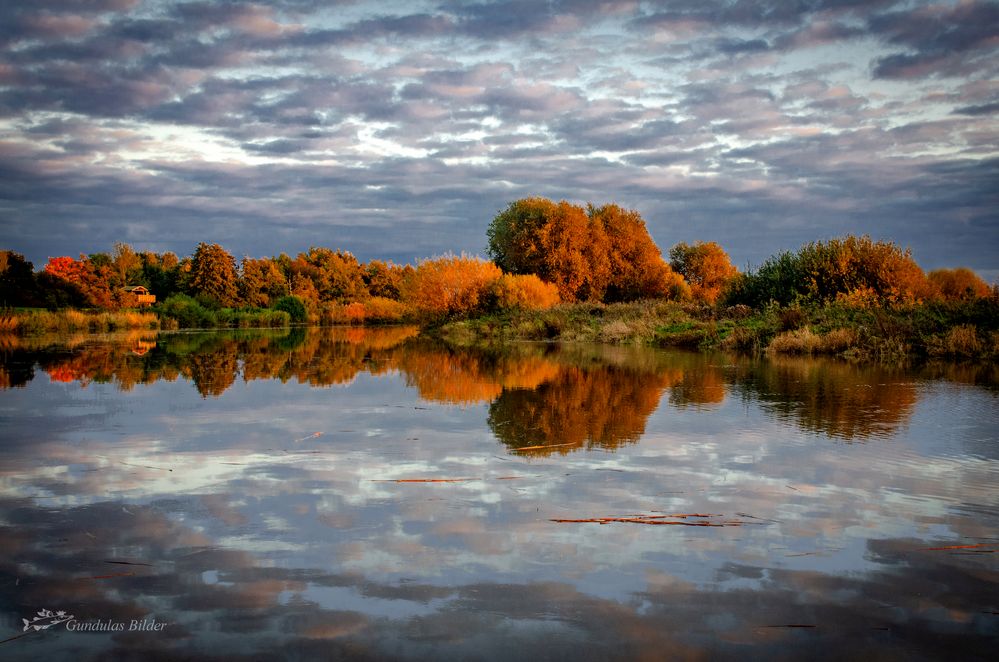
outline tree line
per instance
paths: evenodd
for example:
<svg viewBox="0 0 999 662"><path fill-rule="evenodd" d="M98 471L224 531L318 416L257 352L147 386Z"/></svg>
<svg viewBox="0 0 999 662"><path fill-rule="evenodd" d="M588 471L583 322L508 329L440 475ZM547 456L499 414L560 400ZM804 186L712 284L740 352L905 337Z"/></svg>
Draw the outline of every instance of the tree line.
<svg viewBox="0 0 999 662"><path fill-rule="evenodd" d="M809 243L795 252L783 251L741 274L716 242L677 243L663 256L638 212L611 204L582 206L535 197L513 201L492 220L487 231L487 259L449 255L401 265L375 259L364 264L348 251L315 246L300 254L237 260L219 244L200 242L190 257L136 250L126 243L116 243L110 253L53 257L38 271L16 251L0 250L0 306L115 309L133 305L127 286L145 285L165 306L215 308L284 308L298 321L344 321L417 319L442 320L507 308L547 308L563 302L621 302L642 299L662 299L758 308L774 301L778 304L842 302L859 306L887 306L991 296L993 289L968 268L944 269L924 273L910 253L891 242L853 236Z"/></svg>

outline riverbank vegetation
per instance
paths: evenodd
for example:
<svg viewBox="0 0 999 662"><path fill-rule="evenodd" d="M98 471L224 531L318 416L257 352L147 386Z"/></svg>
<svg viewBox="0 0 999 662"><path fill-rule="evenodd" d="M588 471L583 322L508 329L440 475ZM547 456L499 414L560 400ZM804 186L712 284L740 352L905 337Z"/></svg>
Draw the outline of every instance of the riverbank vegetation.
<svg viewBox="0 0 999 662"><path fill-rule="evenodd" d="M446 255L403 266L378 260L362 263L347 251L314 246L299 255L236 259L218 244L200 243L190 257L136 251L127 244L116 243L111 253L51 258L39 272L18 253L0 250L0 331L28 334L62 330L104 331L127 328L277 327L295 325L418 323L431 333L462 343L516 340L586 340L793 354L834 354L861 359L894 359L914 355L994 359L999 353L999 296L996 289L965 267L924 272L909 252L890 242L851 236L809 243L796 251L783 251L741 274L716 242L676 243L664 258L637 212L612 205L582 207L537 197L514 201L494 218L487 231L488 259L464 255ZM133 310L138 284L155 294L158 302L149 309Z"/></svg>

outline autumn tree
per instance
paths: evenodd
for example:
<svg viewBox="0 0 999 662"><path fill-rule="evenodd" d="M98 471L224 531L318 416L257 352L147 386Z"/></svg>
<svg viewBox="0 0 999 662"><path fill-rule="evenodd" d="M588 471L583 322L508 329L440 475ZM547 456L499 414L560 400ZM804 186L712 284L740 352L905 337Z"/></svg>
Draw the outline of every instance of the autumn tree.
<svg viewBox="0 0 999 662"><path fill-rule="evenodd" d="M77 260L67 256L49 258L39 282L43 284L46 294L47 304L53 307L74 306L109 308L115 307L119 302L111 285L112 277L111 267L99 258L93 260L83 255Z"/></svg>
<svg viewBox="0 0 999 662"><path fill-rule="evenodd" d="M867 235L859 237L850 235L825 242L812 242L798 252L799 267L809 297L818 301L840 300L861 305L904 304L918 302L928 297L931 291L927 278L908 250L887 241L874 241Z"/></svg>
<svg viewBox="0 0 999 662"><path fill-rule="evenodd" d="M288 294L289 290L285 275L274 260L270 258L255 259L244 256L241 264L239 286L240 299L246 305L258 307L268 307L274 301Z"/></svg>
<svg viewBox="0 0 999 662"><path fill-rule="evenodd" d="M219 245L200 242L197 247L190 263L190 282L189 287L192 294L208 298L223 306L233 306L238 300L238 276L234 257Z"/></svg>
<svg viewBox="0 0 999 662"><path fill-rule="evenodd" d="M728 255L717 242L698 242L693 245L681 242L672 247L669 253L671 266L674 271L682 275L690 286L692 298L711 304L715 303L728 283L737 273L737 269L732 265Z"/></svg>
<svg viewBox="0 0 999 662"><path fill-rule="evenodd" d="M134 251L130 245L120 242L114 242L111 265L115 276L115 285L119 287L123 287L136 284L136 279L141 276L143 263L142 258Z"/></svg>
<svg viewBox="0 0 999 662"><path fill-rule="evenodd" d="M987 283L970 269L962 267L954 269L940 269L932 271L928 274L928 279L938 296L946 300L963 300L990 296L991 289Z"/></svg>
<svg viewBox="0 0 999 662"><path fill-rule="evenodd" d="M357 259L349 252L320 247L311 247L307 253L300 253L290 265L293 274L301 274L312 280L321 301L349 302L368 297L368 290L363 278L363 271Z"/></svg>
<svg viewBox="0 0 999 662"><path fill-rule="evenodd" d="M591 205L589 211L595 239L605 243L606 266L608 273L604 300L608 302L627 301L648 298L684 298L688 291L682 277L663 260L661 252L650 236L644 221L637 211L624 209L613 203L598 208ZM595 269L600 269L601 265L597 262Z"/></svg>
<svg viewBox="0 0 999 662"><path fill-rule="evenodd" d="M583 209L564 201L558 203L542 198L528 198L513 202L493 220L487 232L489 253L496 265L507 272L515 274L534 274L557 287L563 300L572 301L591 298L598 299L602 297L598 282L594 282L588 252L590 241L589 221Z"/></svg>
<svg viewBox="0 0 999 662"><path fill-rule="evenodd" d="M398 300L403 282L407 274L406 269L412 270L411 266L401 267L390 262L384 262L380 260L372 260L363 267L363 279L371 296Z"/></svg>
<svg viewBox="0 0 999 662"><path fill-rule="evenodd" d="M658 248L652 240L640 215L613 205L585 210L565 201L555 202L542 198L528 198L513 202L493 220L487 232L489 254L504 271L514 274L533 274L556 285L563 300L618 301L650 297L676 297L682 294L683 282L664 261Z"/></svg>

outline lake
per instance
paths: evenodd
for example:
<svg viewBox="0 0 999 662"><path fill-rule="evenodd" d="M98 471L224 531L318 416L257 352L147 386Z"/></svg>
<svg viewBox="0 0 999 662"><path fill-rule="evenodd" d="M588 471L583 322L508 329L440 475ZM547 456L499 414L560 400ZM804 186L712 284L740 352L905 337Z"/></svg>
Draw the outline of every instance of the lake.
<svg viewBox="0 0 999 662"><path fill-rule="evenodd" d="M524 344L484 349L449 349L402 327L114 335L0 340L0 585L0 657L7 659L161 659L245 655L249 659L835 659L987 659L999 642L999 373L994 366L931 365L907 370L801 358L762 359L617 346Z"/></svg>

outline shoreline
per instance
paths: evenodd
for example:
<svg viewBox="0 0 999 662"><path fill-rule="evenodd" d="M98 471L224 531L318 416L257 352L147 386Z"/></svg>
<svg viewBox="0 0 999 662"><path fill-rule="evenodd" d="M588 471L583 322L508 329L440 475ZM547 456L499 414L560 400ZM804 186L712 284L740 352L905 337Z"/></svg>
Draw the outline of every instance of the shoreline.
<svg viewBox="0 0 999 662"><path fill-rule="evenodd" d="M592 303L565 304L542 310L513 309L421 326L420 335L458 346L491 345L517 341L586 342L756 354L833 356L856 362L893 363L912 360L939 359L996 362L999 358L999 301L989 298L955 302L933 302L901 307L855 307L842 304L775 306L754 309L744 306L717 307L659 300L612 304ZM193 327L179 327L174 319L149 311L85 311L69 309L54 311L35 310L7 311L0 316L0 332L25 337L56 333L102 333L133 330L156 331L302 328L315 325L291 323L281 310L238 311L220 318L227 323ZM369 322L338 326L386 326Z"/></svg>

